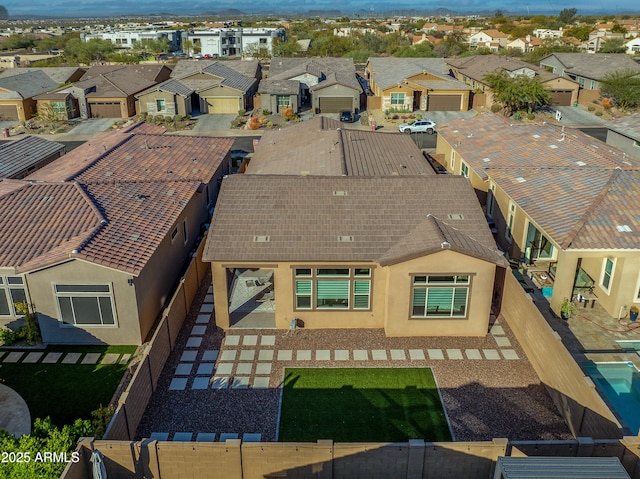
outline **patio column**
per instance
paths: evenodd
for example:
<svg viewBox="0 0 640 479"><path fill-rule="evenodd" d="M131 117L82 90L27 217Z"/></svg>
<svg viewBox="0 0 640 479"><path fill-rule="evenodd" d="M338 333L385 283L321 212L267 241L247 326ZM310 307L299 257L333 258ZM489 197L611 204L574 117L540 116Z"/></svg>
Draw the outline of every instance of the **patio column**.
<svg viewBox="0 0 640 479"><path fill-rule="evenodd" d="M229 304L228 297L227 270L221 264L213 263L211 265L214 300L215 321L217 326L224 330L230 329L230 320L228 304Z"/></svg>
<svg viewBox="0 0 640 479"><path fill-rule="evenodd" d="M560 317L560 308L562 303L565 298L571 299L579 256L577 253L572 253L562 250L558 250L557 267L553 288L553 294L551 298L551 309Z"/></svg>

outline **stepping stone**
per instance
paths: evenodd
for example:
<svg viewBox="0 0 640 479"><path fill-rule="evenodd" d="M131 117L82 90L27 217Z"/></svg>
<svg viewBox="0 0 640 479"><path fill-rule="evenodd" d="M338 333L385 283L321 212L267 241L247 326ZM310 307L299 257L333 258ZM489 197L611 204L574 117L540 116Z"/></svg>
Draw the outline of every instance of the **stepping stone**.
<svg viewBox="0 0 640 479"><path fill-rule="evenodd" d="M25 353L21 352L12 352L8 353L3 362L8 363L17 363L23 355ZM80 353L71 353L74 354L78 354L78 359L79 357Z"/></svg>
<svg viewBox="0 0 640 479"><path fill-rule="evenodd" d="M214 301L214 299L213 294L207 294L204 299L204 303L213 303Z"/></svg>
<svg viewBox="0 0 640 479"><path fill-rule="evenodd" d="M239 434L237 433L221 433L220 435L219 442L225 442L228 440L238 439L239 438Z"/></svg>
<svg viewBox="0 0 640 479"><path fill-rule="evenodd" d="M169 390L183 390L186 388L187 380L189 378L173 378L169 386Z"/></svg>
<svg viewBox="0 0 640 479"><path fill-rule="evenodd" d="M200 309L200 313L212 313L214 309L214 305L212 304L202 304Z"/></svg>
<svg viewBox="0 0 640 479"><path fill-rule="evenodd" d="M392 349L391 351L390 349L391 359L394 360L406 360L405 350Z"/></svg>
<svg viewBox="0 0 640 479"><path fill-rule="evenodd" d="M233 378L233 381L231 387L234 389L247 389L249 385L249 379L251 379L247 376L237 376Z"/></svg>
<svg viewBox="0 0 640 479"><path fill-rule="evenodd" d="M501 336L505 335L504 329L499 325L494 325L491 329L491 334L495 336Z"/></svg>
<svg viewBox="0 0 640 479"><path fill-rule="evenodd" d="M216 433L197 433L196 440L196 442L214 442L215 440Z"/></svg>
<svg viewBox="0 0 640 479"><path fill-rule="evenodd" d="M240 341L240 336L236 335L228 335L227 337L226 335L224 342L225 346L235 346L239 345Z"/></svg>
<svg viewBox="0 0 640 479"><path fill-rule="evenodd" d="M191 374L193 366L193 363L179 363L176 368L174 375L183 375L187 376Z"/></svg>
<svg viewBox="0 0 640 479"><path fill-rule="evenodd" d="M335 360L340 361L348 361L349 359L349 350L335 350L334 352Z"/></svg>
<svg viewBox="0 0 640 479"><path fill-rule="evenodd" d="M37 363L39 359L43 356L44 352L31 352L26 355L22 361L24 363Z"/></svg>
<svg viewBox="0 0 640 479"><path fill-rule="evenodd" d="M469 360L481 360L482 358L480 351L477 349L466 349L465 352L466 355Z"/></svg>
<svg viewBox="0 0 640 479"><path fill-rule="evenodd" d="M367 361L368 359L368 351L366 350L354 350L353 353L354 360L359 361Z"/></svg>
<svg viewBox="0 0 640 479"><path fill-rule="evenodd" d="M330 350L317 350L316 353L316 360L322 361L326 361L330 360Z"/></svg>
<svg viewBox="0 0 640 479"><path fill-rule="evenodd" d="M233 367L233 363L219 363L216 369L216 374L219 375L231 375Z"/></svg>
<svg viewBox="0 0 640 479"><path fill-rule="evenodd" d="M244 433L242 440L244 442L261 442L261 434L257 433Z"/></svg>
<svg viewBox="0 0 640 479"><path fill-rule="evenodd" d="M188 339L185 347L190 348L199 348L202 342L202 338L200 337L189 337Z"/></svg>
<svg viewBox="0 0 640 479"><path fill-rule="evenodd" d="M115 364L117 363L120 356L119 354L113 353L107 353L109 354L105 354L101 361L101 364Z"/></svg>
<svg viewBox="0 0 640 479"><path fill-rule="evenodd" d="M220 360L223 361L233 361L236 359L237 351L235 350L224 350L220 356Z"/></svg>
<svg viewBox="0 0 640 479"><path fill-rule="evenodd" d="M192 441L193 437L193 433L189 432L176 432L173 437L173 441L185 442L189 442Z"/></svg>
<svg viewBox="0 0 640 479"><path fill-rule="evenodd" d="M231 378L225 377L217 377L217 376L213 378L212 385L212 389L227 389L229 385L229 379Z"/></svg>
<svg viewBox="0 0 640 479"><path fill-rule="evenodd" d="M191 389L194 390L205 390L209 388L209 384L210 378L208 377L196 377L193 381Z"/></svg>
<svg viewBox="0 0 640 479"><path fill-rule="evenodd" d="M511 343L509 339L505 336L500 336L498 337L494 337L495 340L497 344L500 348L509 347L511 347Z"/></svg>
<svg viewBox="0 0 640 479"><path fill-rule="evenodd" d="M76 364L80 358L81 357L81 353L67 353L65 357L62 359L62 363L65 364Z"/></svg>
<svg viewBox="0 0 640 479"><path fill-rule="evenodd" d="M261 342L259 343L263 346L274 346L275 344L275 339L276 339L275 335L266 335L261 337Z"/></svg>
<svg viewBox="0 0 640 479"><path fill-rule="evenodd" d="M258 363L256 366L255 374L258 375L266 375L271 374L272 367L272 363Z"/></svg>
<svg viewBox="0 0 640 479"><path fill-rule="evenodd" d="M447 355L450 360L460 360L464 358L460 349L446 349Z"/></svg>
<svg viewBox="0 0 640 479"><path fill-rule="evenodd" d="M84 357L81 362L81 364L97 364L100 358L101 354L102 353L87 353Z"/></svg>
<svg viewBox="0 0 640 479"><path fill-rule="evenodd" d="M149 438L149 439L159 441L168 441L169 433L167 432L152 432Z"/></svg>
<svg viewBox="0 0 640 479"><path fill-rule="evenodd" d="M298 350L297 353L296 358L298 361L307 360L311 360L311 350Z"/></svg>
<svg viewBox="0 0 640 479"><path fill-rule="evenodd" d="M251 363L238 363L236 367L236 374L245 375L251 375L253 364Z"/></svg>
<svg viewBox="0 0 640 479"><path fill-rule="evenodd" d="M261 361L269 361L273 360L274 352L273 350L260 350L258 354L258 360Z"/></svg>
<svg viewBox="0 0 640 479"><path fill-rule="evenodd" d="M410 359L414 361L417 360L426 360L423 349L410 349L409 352Z"/></svg>
<svg viewBox="0 0 640 479"><path fill-rule="evenodd" d="M427 351L428 355L431 360L444 360L444 356L442 350L438 349L428 349Z"/></svg>
<svg viewBox="0 0 640 479"><path fill-rule="evenodd" d="M244 336L242 344L245 345L251 346L255 346L257 344L258 336L256 335L246 335L248 336Z"/></svg>
<svg viewBox="0 0 640 479"><path fill-rule="evenodd" d="M123 354L119 362L119 364L123 365L128 363L131 357L131 354L127 353L128 354Z"/></svg>
<svg viewBox="0 0 640 479"><path fill-rule="evenodd" d="M288 360L292 360L292 351L290 350L279 350L278 353L277 359L281 361Z"/></svg>
<svg viewBox="0 0 640 479"><path fill-rule="evenodd" d="M387 354L386 350L373 350L371 351L372 359L376 361L379 360L387 360Z"/></svg>
<svg viewBox="0 0 640 479"><path fill-rule="evenodd" d="M210 314L200 314L197 316L196 323L197 324L205 324L209 323L211 316Z"/></svg>
<svg viewBox="0 0 640 479"><path fill-rule="evenodd" d="M49 364L53 364L58 362L61 357L62 357L63 353L59 352L49 352L44 358L41 363Z"/></svg>
<svg viewBox="0 0 640 479"><path fill-rule="evenodd" d="M255 358L255 350L242 350L240 353L240 358L238 358L242 361L253 361Z"/></svg>
<svg viewBox="0 0 640 479"><path fill-rule="evenodd" d="M269 388L269 384L270 378L268 377L256 377L253 379L253 383L252 388L255 389L267 389Z"/></svg>
<svg viewBox="0 0 640 479"><path fill-rule="evenodd" d="M196 351L184 351L181 356L180 361L183 362L192 362L196 360L198 352Z"/></svg>
<svg viewBox="0 0 640 479"><path fill-rule="evenodd" d="M209 376L213 374L214 367L214 363L200 363L197 370L195 375L209 375Z"/></svg>
<svg viewBox="0 0 640 479"><path fill-rule="evenodd" d="M206 331L206 326L200 325L194 325L191 331L191 335L196 336L200 335L204 335Z"/></svg>
<svg viewBox="0 0 640 479"><path fill-rule="evenodd" d="M505 349L501 351L505 359L510 360L515 360L519 359L519 357L515 351L516 350L510 349Z"/></svg>
<svg viewBox="0 0 640 479"><path fill-rule="evenodd" d="M219 352L218 350L205 350L202 356L202 361L213 361L217 360Z"/></svg>
<svg viewBox="0 0 640 479"><path fill-rule="evenodd" d="M499 360L501 359L499 353L496 349L483 349L483 351L484 355L487 360Z"/></svg>

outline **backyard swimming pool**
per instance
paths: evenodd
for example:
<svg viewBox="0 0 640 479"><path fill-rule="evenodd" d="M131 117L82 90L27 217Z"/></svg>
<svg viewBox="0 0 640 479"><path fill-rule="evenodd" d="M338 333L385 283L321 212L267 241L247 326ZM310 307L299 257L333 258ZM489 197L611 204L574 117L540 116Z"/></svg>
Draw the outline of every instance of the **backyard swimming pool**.
<svg viewBox="0 0 640 479"><path fill-rule="evenodd" d="M601 393L605 396L609 403L623 420L634 435L637 435L640 429L640 371L631 363L594 363L586 366L585 369L597 386Z"/></svg>

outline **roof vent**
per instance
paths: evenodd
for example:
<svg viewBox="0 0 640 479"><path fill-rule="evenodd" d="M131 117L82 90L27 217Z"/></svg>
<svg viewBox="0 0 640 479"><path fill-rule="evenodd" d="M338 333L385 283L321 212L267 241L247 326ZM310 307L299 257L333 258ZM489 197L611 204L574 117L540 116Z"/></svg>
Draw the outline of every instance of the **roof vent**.
<svg viewBox="0 0 640 479"><path fill-rule="evenodd" d="M483 158L483 159L482 161L486 163L491 161L491 159L489 158Z"/></svg>
<svg viewBox="0 0 640 479"><path fill-rule="evenodd" d="M352 242L354 241L354 237L352 236L337 236L338 242Z"/></svg>
<svg viewBox="0 0 640 479"><path fill-rule="evenodd" d="M70 253L74 254L78 254L80 252L76 249L75 249Z"/></svg>
<svg viewBox="0 0 640 479"><path fill-rule="evenodd" d="M347 191L341 190L334 190L333 192L333 196L347 196Z"/></svg>
<svg viewBox="0 0 640 479"><path fill-rule="evenodd" d="M534 134L533 137L534 138L538 139L539 137L540 139L540 135L536 134Z"/></svg>
<svg viewBox="0 0 640 479"><path fill-rule="evenodd" d="M559 146L553 144L548 146L553 149L557 149L558 147Z"/></svg>
<svg viewBox="0 0 640 479"><path fill-rule="evenodd" d="M441 242L441 248L444 249L450 249L450 243L446 241L442 241L444 242Z"/></svg>
<svg viewBox="0 0 640 479"><path fill-rule="evenodd" d="M521 177L517 177L516 180L519 183L523 183L527 180L525 178Z"/></svg>
<svg viewBox="0 0 640 479"><path fill-rule="evenodd" d="M627 225L617 225L616 228L618 232L630 232L633 230Z"/></svg>
<svg viewBox="0 0 640 479"><path fill-rule="evenodd" d="M266 235L257 235L253 237L253 242L260 243L270 242L270 236Z"/></svg>
<svg viewBox="0 0 640 479"><path fill-rule="evenodd" d="M461 214L449 214L448 217L451 220L463 220L464 218L465 217Z"/></svg>
<svg viewBox="0 0 640 479"><path fill-rule="evenodd" d="M140 234L136 233L133 234L129 236L129 240L133 241L137 241L140 237Z"/></svg>
<svg viewBox="0 0 640 479"><path fill-rule="evenodd" d="M586 166L586 163L582 161L576 161L575 163L579 166Z"/></svg>

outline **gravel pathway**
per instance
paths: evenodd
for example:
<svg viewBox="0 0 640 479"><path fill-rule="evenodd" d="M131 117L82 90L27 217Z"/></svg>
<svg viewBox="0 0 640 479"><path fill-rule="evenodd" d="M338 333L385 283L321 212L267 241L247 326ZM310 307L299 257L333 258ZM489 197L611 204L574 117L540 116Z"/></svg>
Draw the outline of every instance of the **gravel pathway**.
<svg viewBox="0 0 640 479"><path fill-rule="evenodd" d="M137 438L149 437L152 432L169 432L218 433L260 433L263 441L275 441L280 396L284 367L432 367L456 441L474 441L505 437L512 440L557 439L571 439L570 432L505 321L499 317L494 333L481 338L461 337L387 338L381 329L308 330L300 329L294 333L272 330L229 330L228 335L238 336L238 345L226 344L224 333L210 319L198 348L184 348L198 319L198 311L208 292L210 279L206 277L192 309L181 331L176 348L169 358L150 403L138 429ZM216 372L224 363L229 371L226 375L237 377L238 367L242 363L248 380L254 381L261 373L269 388L223 389L192 389L199 365L210 364L202 358L207 351L217 351ZM184 351L197 353L190 374L183 375L187 385L184 390L169 390L179 364L184 363ZM373 360L373 350L387 351L387 360ZM279 358L279 352L291 352L291 360ZM355 360L363 356L361 351L367 351L367 360ZM270 364L270 374L264 372L265 364ZM441 351L442 359L438 359L434 351ZM417 350L422 350L425 359L414 359L422 357ZM460 354L463 359L448 359ZM346 354L348 360L336 360ZM406 359L391 359L392 355ZM519 359L507 360L508 355ZM275 337L274 345L268 344Z"/></svg>

